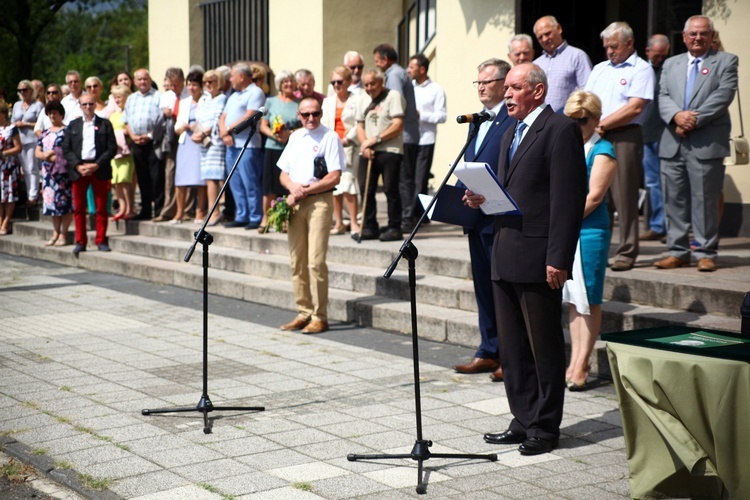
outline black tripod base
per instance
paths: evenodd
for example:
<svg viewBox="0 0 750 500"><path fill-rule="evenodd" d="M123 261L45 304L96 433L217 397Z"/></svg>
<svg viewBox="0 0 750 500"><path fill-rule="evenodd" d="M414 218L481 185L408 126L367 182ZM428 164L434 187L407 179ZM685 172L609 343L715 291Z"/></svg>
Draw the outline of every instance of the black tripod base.
<svg viewBox="0 0 750 500"><path fill-rule="evenodd" d="M189 412L202 412L204 419L204 433L208 434L212 431L208 419L208 413L215 411L265 411L265 407L220 406L214 406L207 395L203 395L197 405L193 407L184 407L153 409L143 409L141 413L145 416L157 414Z"/></svg>
<svg viewBox="0 0 750 500"><path fill-rule="evenodd" d="M493 462L497 460L497 454L478 455L476 454L460 454L430 453L429 448L433 443L427 440L417 440L410 454L375 454L363 455L351 454L347 455L347 461L354 461L364 459L410 459L418 461L418 483L416 487L416 493L421 494L426 493L427 484L423 480L423 462L431 458L462 459L475 459L488 460Z"/></svg>

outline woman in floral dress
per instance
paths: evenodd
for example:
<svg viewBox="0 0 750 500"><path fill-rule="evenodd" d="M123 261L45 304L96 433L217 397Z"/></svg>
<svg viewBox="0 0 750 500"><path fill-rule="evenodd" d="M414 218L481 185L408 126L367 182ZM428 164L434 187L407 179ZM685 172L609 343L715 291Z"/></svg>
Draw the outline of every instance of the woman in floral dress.
<svg viewBox="0 0 750 500"><path fill-rule="evenodd" d="M65 110L61 103L57 101L50 101L45 107L45 111L51 123L51 127L43 131L38 141L35 153L36 158L41 161L42 177L43 214L52 217L54 231L52 238L45 243L46 246L64 246L67 242L67 232L73 218L72 195L72 183L68 174L64 157L62 151L62 144L65 128L63 121Z"/></svg>
<svg viewBox="0 0 750 500"><path fill-rule="evenodd" d="M17 128L9 122L9 107L4 100L0 98L0 236L8 234L10 230L10 220L19 197L19 187L18 183L19 165L17 157L22 150L21 140Z"/></svg>

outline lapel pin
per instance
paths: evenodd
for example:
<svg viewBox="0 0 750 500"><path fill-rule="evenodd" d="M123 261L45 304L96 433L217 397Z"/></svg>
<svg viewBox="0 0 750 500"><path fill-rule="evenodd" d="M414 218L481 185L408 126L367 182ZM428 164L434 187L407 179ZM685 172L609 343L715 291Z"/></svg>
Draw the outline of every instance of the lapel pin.
<svg viewBox="0 0 750 500"><path fill-rule="evenodd" d="M626 85L627 83L627 82L624 78L620 80L620 84L622 85Z"/></svg>
<svg viewBox="0 0 750 500"><path fill-rule="evenodd" d="M709 74L709 69L704 67L701 71L701 72L704 76Z"/></svg>

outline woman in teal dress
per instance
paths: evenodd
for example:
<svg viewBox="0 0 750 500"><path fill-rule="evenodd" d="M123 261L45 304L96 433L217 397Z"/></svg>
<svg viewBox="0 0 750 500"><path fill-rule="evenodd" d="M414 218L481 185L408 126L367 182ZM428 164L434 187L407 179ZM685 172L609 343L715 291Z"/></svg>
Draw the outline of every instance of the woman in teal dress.
<svg viewBox="0 0 750 500"><path fill-rule="evenodd" d="M602 316L603 288L611 235L609 214L604 199L618 167L613 145L595 132L601 117L601 101L595 94L577 90L569 97L564 109L566 115L576 120L581 127L588 171L589 185L584 212L584 216L573 273L573 280L565 283L564 298L569 304L569 316L571 339L571 360L566 372L566 384L569 390L578 391L586 388L586 381L590 370L589 359L601 328Z"/></svg>

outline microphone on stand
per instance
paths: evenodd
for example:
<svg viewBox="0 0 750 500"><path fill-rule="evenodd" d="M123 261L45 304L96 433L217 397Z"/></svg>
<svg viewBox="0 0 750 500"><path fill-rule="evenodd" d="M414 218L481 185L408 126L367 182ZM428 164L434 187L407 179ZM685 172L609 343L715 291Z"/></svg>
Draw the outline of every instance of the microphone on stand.
<svg viewBox="0 0 750 500"><path fill-rule="evenodd" d="M244 121L239 124L231 129L232 134L239 134L247 128L257 124L263 116L267 115L268 110L264 107L260 107L256 112Z"/></svg>
<svg viewBox="0 0 750 500"><path fill-rule="evenodd" d="M459 115L456 119L458 124L469 123L479 124L487 121L493 121L497 114L491 110L485 110L478 113Z"/></svg>

